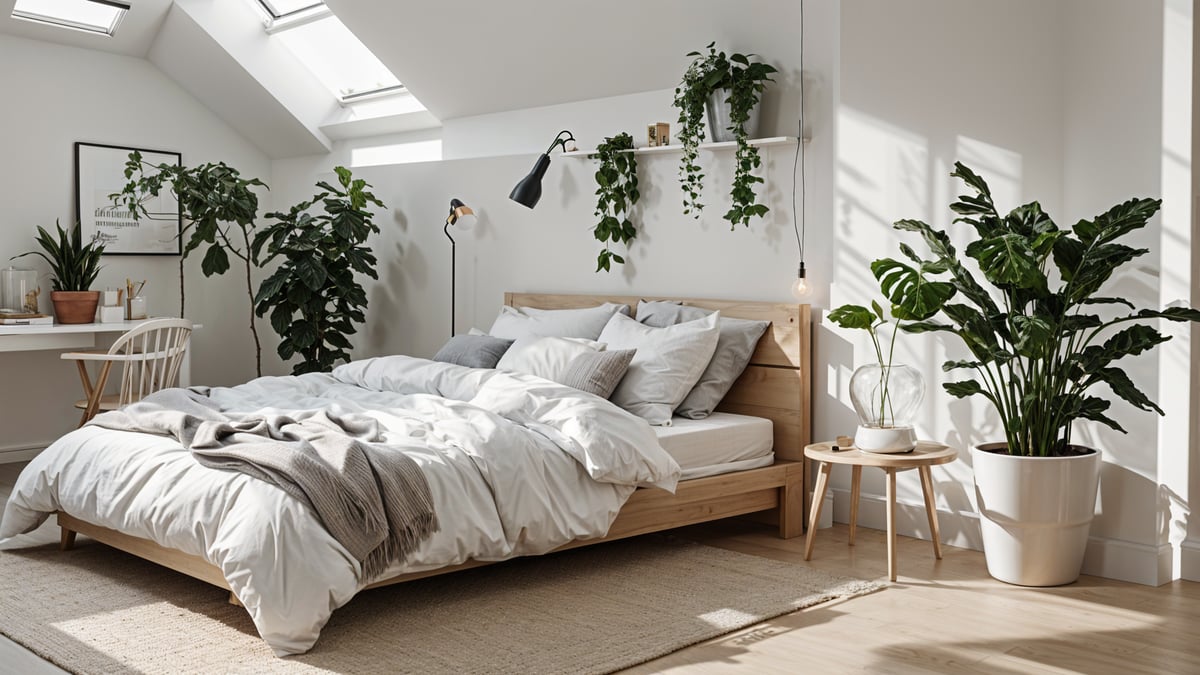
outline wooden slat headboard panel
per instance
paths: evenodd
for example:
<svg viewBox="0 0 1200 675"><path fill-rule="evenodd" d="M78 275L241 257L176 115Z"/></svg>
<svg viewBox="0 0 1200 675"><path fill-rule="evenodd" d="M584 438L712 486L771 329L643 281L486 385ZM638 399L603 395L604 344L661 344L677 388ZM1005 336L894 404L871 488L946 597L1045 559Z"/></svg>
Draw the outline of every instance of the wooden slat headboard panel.
<svg viewBox="0 0 1200 675"><path fill-rule="evenodd" d="M543 309L570 309L596 306L607 302L627 304L633 316L639 300L659 300L681 302L686 305L718 311L727 317L770 321L771 325L759 342L749 365L717 409L729 412L764 417L772 420L775 430L775 452L778 459L801 461L804 446L811 441L811 398L810 385L811 327L809 306L783 303L632 296L505 293L505 304L514 307L531 307Z"/></svg>

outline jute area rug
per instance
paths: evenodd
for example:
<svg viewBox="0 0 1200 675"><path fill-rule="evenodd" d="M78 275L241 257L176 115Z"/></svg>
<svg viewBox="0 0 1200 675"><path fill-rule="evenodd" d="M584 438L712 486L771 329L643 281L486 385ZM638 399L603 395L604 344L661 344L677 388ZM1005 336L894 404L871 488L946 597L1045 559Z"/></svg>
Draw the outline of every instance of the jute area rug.
<svg viewBox="0 0 1200 675"><path fill-rule="evenodd" d="M314 649L306 655L277 659L258 636L245 611L227 603L227 592L83 538L75 550L63 553L52 547L0 552L0 632L66 670L78 673L185 672L258 673L602 673L633 666L682 648L819 602L872 592L880 584L838 577L806 567L657 536L648 536L476 569L364 592L334 614Z"/></svg>

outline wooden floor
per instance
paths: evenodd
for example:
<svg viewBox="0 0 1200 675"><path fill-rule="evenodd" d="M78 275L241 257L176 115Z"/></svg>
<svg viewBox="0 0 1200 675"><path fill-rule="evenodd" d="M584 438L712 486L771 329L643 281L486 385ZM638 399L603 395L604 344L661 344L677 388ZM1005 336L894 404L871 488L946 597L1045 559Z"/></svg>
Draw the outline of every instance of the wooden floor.
<svg viewBox="0 0 1200 675"><path fill-rule="evenodd" d="M845 673L1089 673L1200 674L1200 583L1182 581L1156 588L1086 576L1070 586L1045 589L1014 587L989 578L981 552L943 546L944 560L936 561L929 541L898 537L899 581L874 594L813 607L672 654L626 672L633 673ZM811 565L833 573L884 581L887 575L885 532L859 527L854 548L847 546L848 530L844 524L818 531ZM779 540L768 530L748 531L743 524L725 522L679 530L689 538L732 550L803 564L803 539Z"/></svg>
<svg viewBox="0 0 1200 675"><path fill-rule="evenodd" d="M1026 589L1003 584L988 578L981 552L943 546L944 560L935 561L929 541L898 537L899 581L871 595L810 608L683 650L627 671L631 673L996 673L1007 674L1044 673L1200 673L1200 583L1179 582L1157 588L1087 577L1070 586L1048 589ZM860 527L855 548L848 547L845 525L818 531L812 566L837 574L877 580L887 579L885 533ZM679 534L717 547L803 564L803 538L779 540L773 528L738 522L686 527ZM0 674L60 673L64 672L0 636ZM0 497L6 500L20 465L0 465ZM41 534L56 542L57 530L49 528Z"/></svg>

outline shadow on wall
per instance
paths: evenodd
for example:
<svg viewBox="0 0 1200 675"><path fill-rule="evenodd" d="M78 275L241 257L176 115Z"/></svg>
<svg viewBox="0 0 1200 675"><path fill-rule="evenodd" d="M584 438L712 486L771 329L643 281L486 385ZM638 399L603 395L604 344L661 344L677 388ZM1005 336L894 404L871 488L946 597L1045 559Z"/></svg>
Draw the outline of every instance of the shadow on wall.
<svg viewBox="0 0 1200 675"><path fill-rule="evenodd" d="M354 354L355 358L391 353L393 349L384 350L386 345L406 345L411 343L411 339L402 323L395 319L404 315L405 297L415 288L421 289L428 286L428 263L419 248L405 245L409 228L408 217L399 208L391 210L391 223L381 225L382 234L374 252L380 262L378 269L379 283L368 284L369 301L366 325L361 329Z"/></svg>

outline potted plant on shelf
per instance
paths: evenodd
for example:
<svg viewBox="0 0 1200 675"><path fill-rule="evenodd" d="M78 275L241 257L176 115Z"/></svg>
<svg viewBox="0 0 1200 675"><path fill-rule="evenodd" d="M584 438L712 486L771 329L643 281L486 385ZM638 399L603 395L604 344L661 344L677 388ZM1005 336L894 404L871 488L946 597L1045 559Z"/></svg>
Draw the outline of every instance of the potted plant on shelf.
<svg viewBox="0 0 1200 675"><path fill-rule="evenodd" d="M351 171L338 165L335 169L339 184L335 186L323 181L316 183L321 192L283 212L268 213L265 217L275 220L257 232L251 246L252 257L265 265L280 257L283 261L273 274L263 281L254 297L255 311L260 318L270 312L270 323L281 339L276 352L285 361L298 354L304 357L293 366L293 374L329 371L340 360L350 360L351 344L346 336L358 332L355 324L364 322L368 296L355 276L360 273L377 280L376 258L365 243L371 234L380 233L368 205L385 206L367 188L372 187L362 179L352 179ZM319 203L325 213L310 214L309 209Z"/></svg>
<svg viewBox="0 0 1200 675"><path fill-rule="evenodd" d="M917 315L933 307L947 321L921 320L903 325L905 332L942 332L959 336L974 358L946 361L943 371L971 370L975 376L942 385L953 397L982 396L998 411L1005 441L979 445L971 450L986 559L990 575L1005 582L1031 586L1051 586L1073 582L1080 574L1099 481L1100 453L1071 442L1074 421L1093 420L1123 433L1125 429L1105 414L1111 402L1091 393L1100 385L1141 410L1163 413L1115 363L1124 357L1143 353L1168 339L1145 320L1200 321L1200 311L1191 308L1139 309L1128 299L1103 295L1101 290L1117 268L1148 252L1117 241L1146 225L1162 201L1135 197L1092 219L1079 221L1069 230L1060 229L1035 201L1000 215L985 180L959 162L952 174L974 191L949 206L978 235L963 251L975 263L990 292L966 265L947 234L917 220L899 220L894 228L920 234L934 257L926 261L903 243L900 250L916 267L885 258L871 265L891 303ZM951 294L929 291L935 283L949 283ZM1052 264L1058 274L1046 273Z"/></svg>
<svg viewBox="0 0 1200 675"><path fill-rule="evenodd" d="M632 154L634 139L627 133L621 133L613 137L607 137L590 157L599 160L599 165L595 174L597 203L595 214L600 219L593 231L595 238L606 246L598 255L596 271L611 271L611 263L625 264L624 257L610 249L611 243L621 243L627 247L638 232L630 217L630 212L639 199L636 155Z"/></svg>
<svg viewBox="0 0 1200 675"><path fill-rule="evenodd" d="M699 144L705 140L704 120L706 116L715 141L737 141L735 172L731 194L732 206L723 218L731 222L731 229L738 224L748 225L751 217L764 215L769 210L767 206L756 203L755 184L764 180L751 172L762 165L758 150L748 142L757 132L759 103L766 84L777 70L769 64L750 60L756 56L737 53L729 55L715 49L715 41L707 46L708 53L692 52L687 55L693 58L675 92L674 106L680 110L677 138L684 148L680 168L680 178L684 193L684 214L691 213L698 219L703 206L700 200L703 176L697 161Z"/></svg>
<svg viewBox="0 0 1200 675"><path fill-rule="evenodd" d="M855 370L850 382L851 401L860 422L854 438L855 447L866 452L889 453L908 452L915 447L917 439L913 425L913 417L924 396L925 385L920 373L909 365L893 365L894 348L902 320L917 321L930 318L937 309L917 315L910 314L902 307L892 307L892 321L888 322L883 309L877 301L872 301L870 308L861 305L847 304L831 310L828 319L842 328L864 330L868 332L874 348L877 363L861 366ZM885 353L879 338L879 328L892 323L892 334ZM948 297L954 289L944 282L933 282L937 292Z"/></svg>
<svg viewBox="0 0 1200 675"><path fill-rule="evenodd" d="M51 266L52 286L51 299L57 321L64 324L81 324L94 322L101 292L90 290L100 271L100 258L104 250L104 245L96 240L83 244L79 223L75 224L69 234L56 220L57 240L41 226L37 227L38 233L36 240L42 250L26 252L12 258L36 255L41 257Z"/></svg>

